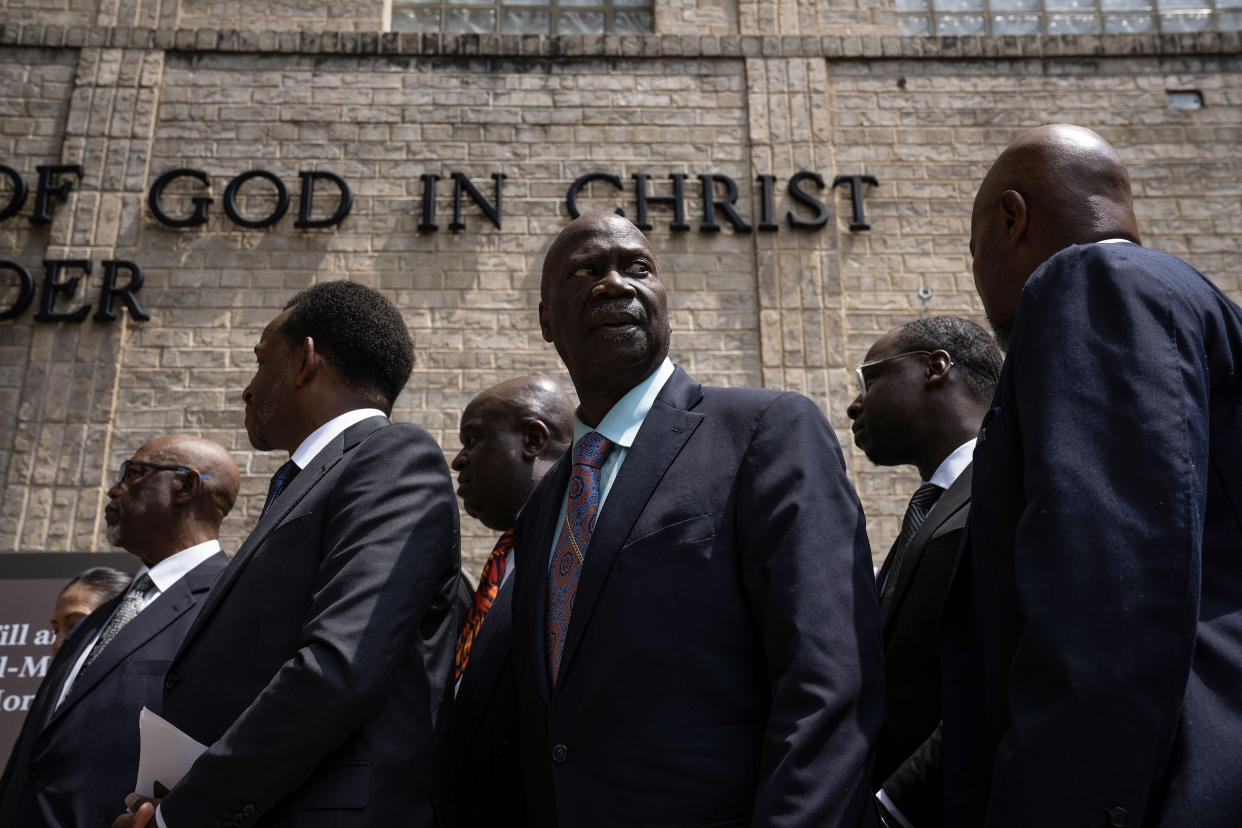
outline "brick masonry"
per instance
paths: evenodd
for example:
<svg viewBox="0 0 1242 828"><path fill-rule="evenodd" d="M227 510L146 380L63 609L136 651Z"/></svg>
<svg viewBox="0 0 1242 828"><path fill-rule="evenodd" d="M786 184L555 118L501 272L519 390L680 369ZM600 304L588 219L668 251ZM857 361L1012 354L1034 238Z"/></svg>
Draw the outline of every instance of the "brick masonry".
<svg viewBox="0 0 1242 828"><path fill-rule="evenodd" d="M90 258L96 270L58 310L95 302L102 259L130 259L142 265L148 322L34 323L32 310L0 326L0 551L103 550L102 507L119 462L150 436L171 431L202 433L231 448L244 472L243 497L225 525L225 544L235 548L254 521L277 457L251 451L241 426L240 392L252 372L251 346L290 294L319 279L352 278L384 290L403 311L418 349L416 368L395 415L425 425L452 456L459 411L478 389L511 375L564 370L536 327L541 252L567 217L565 189L580 174L601 170L621 176L622 193L599 181L582 192L583 208L634 210L633 173L647 173L654 195L670 193L669 173L685 173L688 233L672 232L670 209L653 206L651 234L670 290L674 358L706 383L794 388L815 398L834 424L868 513L874 554L883 557L916 479L911 470L874 469L849 443L845 407L853 395L852 368L879 334L919 314L958 313L979 317L966 246L970 201L987 164L1011 137L1040 122L1069 121L1091 126L1113 141L1129 164L1146 241L1187 258L1235 297L1242 297L1241 47L1237 36L915 39L893 37L892 8L867 2L802 4L678 0L656 6L657 36L631 38L456 37L378 34L379 16L333 17L335 7L290 2L260 22L240 19L240 3L140 0L39 5L0 1L0 162L21 172L33 189L22 213L0 223L0 257L19 262L38 277L43 258ZM824 175L869 173L881 182L866 192L870 232L851 233L848 189L818 192L833 212L822 231L734 232L704 233L699 173L725 174L739 183L741 217L758 224L756 175L775 174L778 217L793 208L784 183L801 168ZM193 230L165 228L148 211L144 197L155 175L182 165L211 175L209 222ZM254 167L273 171L291 188L291 210L271 229L243 229L225 217L220 198L229 179ZM343 224L329 229L295 229L299 170L337 172L353 189L354 208ZM37 164L81 163L87 173L46 226L29 223ZM491 173L504 172L502 230L467 201L463 232L448 231L455 170L492 197ZM424 173L439 174L438 232L418 232ZM463 515L464 552L476 570L491 545L491 534ZM242 190L242 214L260 216L273 206L267 185L253 181ZM168 211L185 215L198 189L183 182L168 190ZM1167 90L1200 90L1203 110L1171 111Z"/></svg>

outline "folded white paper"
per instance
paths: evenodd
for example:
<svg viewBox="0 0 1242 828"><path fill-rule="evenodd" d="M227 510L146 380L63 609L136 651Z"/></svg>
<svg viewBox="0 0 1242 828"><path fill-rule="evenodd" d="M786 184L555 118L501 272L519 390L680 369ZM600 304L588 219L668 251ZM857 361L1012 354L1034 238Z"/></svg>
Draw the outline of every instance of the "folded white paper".
<svg viewBox="0 0 1242 828"><path fill-rule="evenodd" d="M134 790L141 795L154 798L157 782L161 788L161 795L180 781L195 761L207 748L144 706L139 714L140 744L140 754L137 780Z"/></svg>

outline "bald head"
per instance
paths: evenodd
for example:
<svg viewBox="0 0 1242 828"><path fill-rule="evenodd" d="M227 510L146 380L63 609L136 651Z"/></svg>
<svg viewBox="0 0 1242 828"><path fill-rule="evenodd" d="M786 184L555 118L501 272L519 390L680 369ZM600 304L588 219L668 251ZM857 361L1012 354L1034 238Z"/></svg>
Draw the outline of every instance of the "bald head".
<svg viewBox="0 0 1242 828"><path fill-rule="evenodd" d="M222 446L207 439L185 435L167 435L147 441L134 454L122 477L108 492L109 501L105 510L109 541L138 556L148 567L186 548L217 538L220 525L236 500L240 483L240 474L229 452Z"/></svg>
<svg viewBox="0 0 1242 828"><path fill-rule="evenodd" d="M1116 238L1140 242L1128 174L1116 150L1091 129L1058 123L1031 130L1018 137L1001 154L986 175L976 196L971 223L971 247L976 285L989 319L1003 337L1012 328L1018 297L1029 275L1053 254L1069 246Z"/></svg>
<svg viewBox="0 0 1242 828"><path fill-rule="evenodd" d="M450 465L458 473L459 491L466 512L498 532L509 528L525 500L546 471L567 448L573 436L572 404L560 386L548 377L535 375L507 380L480 392L466 407L462 415L460 436L462 447Z"/></svg>
<svg viewBox="0 0 1242 828"><path fill-rule="evenodd" d="M567 224L549 248L543 264L539 310L541 330L545 340L554 344L575 384L585 422L594 427L618 399L657 369L669 351L670 329L665 291L654 252L646 236L630 221L612 213L590 213Z"/></svg>

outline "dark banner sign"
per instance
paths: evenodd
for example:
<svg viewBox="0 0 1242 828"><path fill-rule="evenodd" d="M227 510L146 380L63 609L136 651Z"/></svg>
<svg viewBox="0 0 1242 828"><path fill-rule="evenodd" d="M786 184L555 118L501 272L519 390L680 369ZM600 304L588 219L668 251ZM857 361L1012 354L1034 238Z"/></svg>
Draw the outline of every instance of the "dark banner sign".
<svg viewBox="0 0 1242 828"><path fill-rule="evenodd" d="M129 553L67 554L44 554L0 554L0 757L7 757L16 740L28 709L52 659L51 645L54 638L49 622L58 595L70 580L91 567L108 566L132 573L141 565Z"/></svg>

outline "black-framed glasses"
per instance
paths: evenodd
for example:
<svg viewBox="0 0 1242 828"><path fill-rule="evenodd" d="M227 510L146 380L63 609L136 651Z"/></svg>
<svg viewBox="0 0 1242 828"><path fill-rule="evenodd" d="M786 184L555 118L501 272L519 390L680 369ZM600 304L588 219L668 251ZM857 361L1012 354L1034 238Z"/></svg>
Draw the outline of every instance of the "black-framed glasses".
<svg viewBox="0 0 1242 828"><path fill-rule="evenodd" d="M863 370L889 362L912 356L930 356L937 352L922 350L917 350L898 354L888 357L856 365L855 371L859 389L859 397L865 397L867 389L867 381ZM949 364L950 368L954 364L950 356Z"/></svg>
<svg viewBox="0 0 1242 828"><path fill-rule="evenodd" d="M148 471L172 471L196 474L201 480L210 480L209 476L189 467L158 464L130 459L122 462L119 484L132 484L138 480Z"/></svg>

